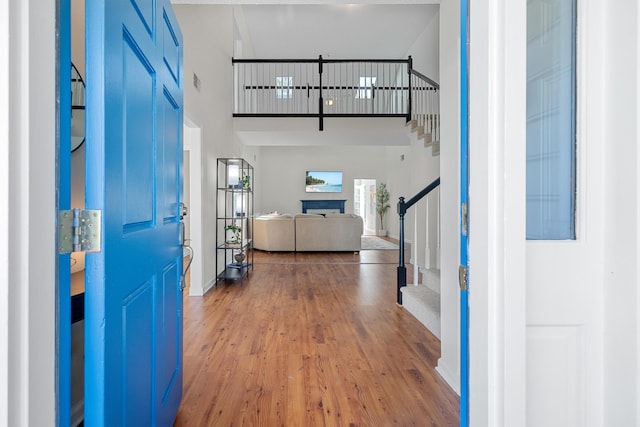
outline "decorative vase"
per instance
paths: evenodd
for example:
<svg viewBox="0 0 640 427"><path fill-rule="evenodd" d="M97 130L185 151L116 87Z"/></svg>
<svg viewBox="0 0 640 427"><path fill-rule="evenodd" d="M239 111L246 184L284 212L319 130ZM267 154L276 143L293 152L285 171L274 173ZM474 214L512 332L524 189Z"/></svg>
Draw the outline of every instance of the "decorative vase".
<svg viewBox="0 0 640 427"><path fill-rule="evenodd" d="M239 252L239 253L234 254L234 259L235 259L237 264L241 264L245 257L245 255L243 252Z"/></svg>

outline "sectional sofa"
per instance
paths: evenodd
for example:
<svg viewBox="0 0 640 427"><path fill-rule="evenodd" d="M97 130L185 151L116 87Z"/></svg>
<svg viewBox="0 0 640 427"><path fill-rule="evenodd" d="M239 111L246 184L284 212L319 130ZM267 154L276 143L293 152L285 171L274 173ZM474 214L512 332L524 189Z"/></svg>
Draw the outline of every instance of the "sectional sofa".
<svg viewBox="0 0 640 427"><path fill-rule="evenodd" d="M273 214L265 215L254 218L253 245L255 249L267 251L361 251L361 237L363 233L363 221L360 216L349 214L328 213L326 214L301 214L291 215Z"/></svg>

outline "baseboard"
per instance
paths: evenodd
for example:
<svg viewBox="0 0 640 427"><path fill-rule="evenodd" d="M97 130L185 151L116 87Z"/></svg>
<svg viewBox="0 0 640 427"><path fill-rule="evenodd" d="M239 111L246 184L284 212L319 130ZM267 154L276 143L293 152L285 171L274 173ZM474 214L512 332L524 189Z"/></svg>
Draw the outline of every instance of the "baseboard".
<svg viewBox="0 0 640 427"><path fill-rule="evenodd" d="M460 376L453 371L444 363L442 358L438 358L438 363L435 369L436 371L458 396L460 395Z"/></svg>
<svg viewBox="0 0 640 427"><path fill-rule="evenodd" d="M216 285L217 279L217 277L216 277L212 279L205 285L205 286L203 290L203 295L205 294Z"/></svg>
<svg viewBox="0 0 640 427"><path fill-rule="evenodd" d="M212 278L204 287L198 287L190 286L189 291L189 296L202 296L212 288L214 287L216 282L216 278Z"/></svg>
<svg viewBox="0 0 640 427"><path fill-rule="evenodd" d="M204 295L204 291L203 288L198 287L194 287L192 284L189 288L189 296L202 296Z"/></svg>

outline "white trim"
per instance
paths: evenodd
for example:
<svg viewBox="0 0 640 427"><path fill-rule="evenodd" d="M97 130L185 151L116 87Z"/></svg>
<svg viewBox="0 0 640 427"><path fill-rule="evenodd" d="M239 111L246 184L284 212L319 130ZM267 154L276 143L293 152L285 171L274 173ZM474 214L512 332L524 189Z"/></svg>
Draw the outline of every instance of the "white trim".
<svg viewBox="0 0 640 427"><path fill-rule="evenodd" d="M640 357L636 357L635 376L636 392L635 417L637 423L640 419ZM635 349L636 355L640 355L640 289L636 289L636 308L636 334ZM640 268L640 207L637 203L636 208L636 263L635 261L636 268ZM640 92L640 31L636 26L636 90ZM636 92L636 146L640 146L640 130L638 127L640 123L640 94ZM640 177L640 173L636 173L636 192L640 193ZM640 23L640 7L636 7L636 23ZM640 155L636 156L636 171L640 171ZM636 193L636 201L640 204L640 195ZM636 280L639 279L640 273L636 269Z"/></svg>
<svg viewBox="0 0 640 427"><path fill-rule="evenodd" d="M56 282L55 207L56 142L55 105L56 33L55 29L56 3L37 0L9 0L8 14L2 13L9 24L2 27L8 34L9 79L8 102L11 108L8 114L9 148L8 163L9 167L8 192L5 206L12 206L7 213L8 219L7 241L10 248L7 258L7 281L2 282L8 289L8 317L1 322L8 325L7 337L1 343L8 357L6 382L1 386L7 390L7 410L1 415L0 424L27 426L51 426L56 424L55 335L55 286Z"/></svg>
<svg viewBox="0 0 640 427"><path fill-rule="evenodd" d="M431 254L430 235L429 230L430 222L430 218L429 211L430 213L429 195L425 199L425 242L424 265L425 269L433 268L431 261ZM418 229L418 223L416 218L415 228Z"/></svg>
<svg viewBox="0 0 640 427"><path fill-rule="evenodd" d="M184 150L189 152L190 166L190 174L189 178L190 194L190 200L189 213L191 245L194 253L194 257L190 270L190 279L189 296L202 296L206 291L203 285L203 226L202 203L203 198L202 189L202 128L192 120L185 113L184 120Z"/></svg>
<svg viewBox="0 0 640 427"><path fill-rule="evenodd" d="M448 365L446 360L440 357L435 368L436 372L443 378L456 394L460 395L460 379L459 370L457 366L452 368Z"/></svg>
<svg viewBox="0 0 640 427"><path fill-rule="evenodd" d="M203 288L203 295L205 294L216 285L217 279L217 277L213 277L215 278L210 279L207 283Z"/></svg>
<svg viewBox="0 0 640 427"><path fill-rule="evenodd" d="M8 396L11 391L9 385L9 315L9 286L5 285L9 283L9 240L8 236L9 226L8 209L0 209L0 223L2 227L0 234L0 283L5 284L0 287L0 426L5 426L9 424L8 413ZM10 36L8 31L2 30L0 34L0 205L9 207L9 140L9 110L9 90L10 86L9 77L9 42ZM5 29L9 28L9 1L0 2L0 28Z"/></svg>
<svg viewBox="0 0 640 427"><path fill-rule="evenodd" d="M526 2L509 0L479 0L470 3L472 47L470 61L470 247L470 410L472 426L508 426L525 425L526 407L525 348L525 174L526 24Z"/></svg>

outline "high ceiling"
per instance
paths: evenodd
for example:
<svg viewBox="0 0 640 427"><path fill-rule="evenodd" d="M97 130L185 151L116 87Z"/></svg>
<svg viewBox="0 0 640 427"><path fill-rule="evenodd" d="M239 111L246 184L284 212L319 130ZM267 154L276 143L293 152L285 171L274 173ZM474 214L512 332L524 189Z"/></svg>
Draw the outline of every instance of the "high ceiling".
<svg viewBox="0 0 640 427"><path fill-rule="evenodd" d="M404 57L414 41L424 30L429 22L437 16L440 0L234 0L170 0L175 4L223 4L241 7L245 21L240 23L242 36L251 39L255 58L279 59L288 58L316 58L320 55L333 59L372 58L398 59Z"/></svg>
<svg viewBox="0 0 640 427"><path fill-rule="evenodd" d="M321 55L326 58L344 59L349 58L359 58L376 59L383 58L396 59L405 58L410 47L438 12L439 5L413 4L393 5L385 4L344 4L322 5L314 4L290 5L242 5L247 29L256 58L316 58Z"/></svg>
<svg viewBox="0 0 640 427"><path fill-rule="evenodd" d="M419 36L438 18L440 0L360 0L355 2L347 0L285 0L281 1L261 0L171 0L177 4L222 4L238 6L236 14L239 36L244 42L241 57L267 59L314 59L321 55L326 59L404 59ZM237 137L246 145L406 145L409 141L402 119L390 126L379 120L366 122L355 127L350 119L351 128L345 129L346 122L342 119L327 121L324 132L318 132L316 121L298 120L294 126L286 125L278 119L276 129L266 129L275 122L244 119L235 125ZM249 51L247 45L251 45L253 56Z"/></svg>

